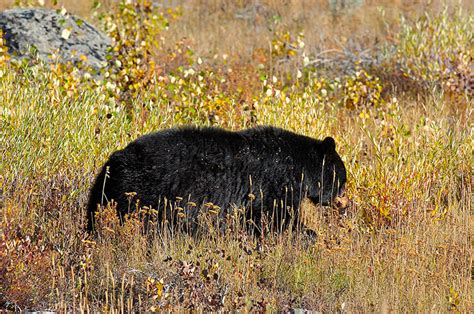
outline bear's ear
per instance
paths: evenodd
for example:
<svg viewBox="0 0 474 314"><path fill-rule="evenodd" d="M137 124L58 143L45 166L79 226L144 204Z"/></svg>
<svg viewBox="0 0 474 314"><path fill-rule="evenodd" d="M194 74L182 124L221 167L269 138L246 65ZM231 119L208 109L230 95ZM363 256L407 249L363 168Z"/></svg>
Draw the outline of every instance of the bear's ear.
<svg viewBox="0 0 474 314"><path fill-rule="evenodd" d="M336 145L335 140L331 137L326 137L322 142L322 146L325 152L326 151L335 151L335 147Z"/></svg>

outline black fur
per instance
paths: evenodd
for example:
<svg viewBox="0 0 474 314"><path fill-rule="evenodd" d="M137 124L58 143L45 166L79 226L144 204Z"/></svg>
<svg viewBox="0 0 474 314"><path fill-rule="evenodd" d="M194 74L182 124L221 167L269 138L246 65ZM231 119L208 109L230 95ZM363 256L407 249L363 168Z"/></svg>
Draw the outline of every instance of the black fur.
<svg viewBox="0 0 474 314"><path fill-rule="evenodd" d="M321 141L273 127L259 127L236 132L215 128L203 128L187 127L161 131L143 136L132 142L125 148L112 154L97 177L91 191L88 207L89 230L93 230L94 216L99 204L113 199L118 203L117 210L121 217L131 209L135 209L134 205L130 205L125 192L136 192L142 206L150 206L162 214L163 209L159 207L164 197L173 201L178 197L200 204L211 202L221 207L223 212L232 206L250 206L249 194L256 196L251 205L251 215L258 226L262 213L275 214L278 221L288 216L288 207L298 210L302 197L309 197L313 202L329 205L341 190L346 181L346 169L335 149L335 141L329 137ZM110 172L104 185L106 169Z"/></svg>

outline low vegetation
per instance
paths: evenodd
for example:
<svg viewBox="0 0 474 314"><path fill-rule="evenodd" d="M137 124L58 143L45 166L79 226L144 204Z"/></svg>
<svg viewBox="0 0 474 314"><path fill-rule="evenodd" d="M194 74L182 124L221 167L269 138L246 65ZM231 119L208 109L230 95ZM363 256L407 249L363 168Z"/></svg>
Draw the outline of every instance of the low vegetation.
<svg viewBox="0 0 474 314"><path fill-rule="evenodd" d="M317 40L308 17L291 19L283 12L303 12L304 5L296 0L287 11L274 1L222 1L221 7L203 1L169 8L146 0L104 1L85 15L114 39L109 66L99 73L91 73L80 64L14 60L0 40L0 307L8 310L51 309L59 311L116 312L179 310L281 311L299 308L331 312L395 311L400 312L472 312L474 305L472 286L473 116L473 13L470 5L424 7L399 19L394 13L395 1L384 1L385 10L369 4L342 10L317 1L324 10L328 27L320 29L323 37L332 37L326 43ZM345 215L306 203L301 215L318 236L313 243L294 231L268 235L259 243L246 232L235 212L234 225L224 234L215 231L212 211L205 212L201 222L208 231L197 237L144 230L139 215L132 215L123 226L119 225L112 206L100 213L97 238L85 233L85 206L93 177L108 155L144 133L184 124L211 125L237 129L268 123L317 138L332 135L348 170L348 194L353 202ZM228 41L233 35L198 23L215 21L218 15L221 24L240 24L255 45L237 51ZM207 31L207 46L199 43L192 23ZM366 39L359 27L372 27L373 33ZM363 10L378 12L368 21ZM20 1L19 5L31 5L33 1ZM352 30L355 38L343 37ZM58 9L60 4L46 3ZM237 40L244 31L235 34Z"/></svg>

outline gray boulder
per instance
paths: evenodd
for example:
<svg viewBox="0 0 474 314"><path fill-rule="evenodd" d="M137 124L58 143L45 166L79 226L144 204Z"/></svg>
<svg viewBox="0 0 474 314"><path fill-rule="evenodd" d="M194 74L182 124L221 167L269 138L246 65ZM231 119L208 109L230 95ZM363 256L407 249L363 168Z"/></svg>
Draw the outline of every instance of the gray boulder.
<svg viewBox="0 0 474 314"><path fill-rule="evenodd" d="M53 10L29 8L25 9L13 9L0 12L0 27L3 31L4 37L10 54L15 57L26 58L31 56L32 50L41 59L48 62L52 59L48 57L52 52L59 51L59 55L63 61L71 61L75 63L80 60L82 55L87 56L86 64L96 69L98 69L106 65L106 60L107 50L110 46L112 42L106 35L100 32L88 23L77 17L66 13L57 12Z"/></svg>

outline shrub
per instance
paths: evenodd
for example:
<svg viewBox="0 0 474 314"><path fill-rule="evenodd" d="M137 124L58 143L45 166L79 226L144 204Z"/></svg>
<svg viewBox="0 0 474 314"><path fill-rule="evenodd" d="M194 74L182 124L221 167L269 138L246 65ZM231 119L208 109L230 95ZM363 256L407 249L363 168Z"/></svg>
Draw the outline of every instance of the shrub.
<svg viewBox="0 0 474 314"><path fill-rule="evenodd" d="M404 76L428 88L437 87L447 87L451 90L455 90L453 86L460 76L473 76L473 61L472 57L474 50L474 17L470 15L465 15L460 8L453 14L449 14L446 8L442 13L433 17L427 14L413 23L409 23L406 19L402 19L398 40L395 57ZM465 91L461 88L460 93Z"/></svg>

